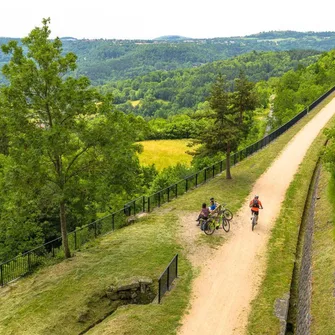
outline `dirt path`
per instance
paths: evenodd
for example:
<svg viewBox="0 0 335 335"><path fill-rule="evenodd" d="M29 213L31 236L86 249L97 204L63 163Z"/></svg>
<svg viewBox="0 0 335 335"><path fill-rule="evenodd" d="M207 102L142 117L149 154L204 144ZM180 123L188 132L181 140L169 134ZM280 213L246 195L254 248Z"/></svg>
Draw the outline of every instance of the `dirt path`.
<svg viewBox="0 0 335 335"><path fill-rule="evenodd" d="M257 180L251 193L246 200L244 205L234 220L233 232L229 240L217 250L213 252L213 257L207 263L202 266L200 275L195 279L193 287L193 296L189 313L185 315L179 333L180 335L197 334L201 335L212 334L219 335L244 334L250 307L250 303L257 293L258 287L261 282L265 267L265 252L271 229L280 211L280 205L283 200L287 189L312 142L327 122L335 113L335 98L324 108L294 137L267 171ZM260 220L253 233L251 229L250 214L248 203L255 193L259 195L265 209L260 214ZM191 231L197 227L190 227Z"/></svg>

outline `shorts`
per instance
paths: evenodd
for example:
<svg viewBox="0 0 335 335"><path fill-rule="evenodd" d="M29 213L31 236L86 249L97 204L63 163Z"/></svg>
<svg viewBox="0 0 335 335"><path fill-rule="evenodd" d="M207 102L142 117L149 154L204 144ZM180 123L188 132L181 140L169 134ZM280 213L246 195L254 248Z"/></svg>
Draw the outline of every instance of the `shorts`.
<svg viewBox="0 0 335 335"><path fill-rule="evenodd" d="M251 210L251 213L254 213L255 215L259 215L259 211Z"/></svg>

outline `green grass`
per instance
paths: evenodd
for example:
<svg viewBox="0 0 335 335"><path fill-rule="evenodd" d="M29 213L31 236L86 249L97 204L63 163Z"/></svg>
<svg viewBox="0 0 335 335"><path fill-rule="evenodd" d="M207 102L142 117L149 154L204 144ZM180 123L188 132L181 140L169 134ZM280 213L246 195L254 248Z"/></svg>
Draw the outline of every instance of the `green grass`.
<svg viewBox="0 0 335 335"><path fill-rule="evenodd" d="M335 263L335 241L334 237L335 227L334 223L335 213L335 188L334 181L330 179L330 174L321 168L321 172L318 189L318 198L315 210L315 222L313 243L312 270L313 281L311 311L312 319L311 330L311 334L316 335L331 334L335 335L335 299L334 295L335 285L334 279Z"/></svg>
<svg viewBox="0 0 335 335"><path fill-rule="evenodd" d="M132 322L122 326L116 333L120 335L121 329L129 329L129 334L134 334L134 329L139 329L138 334L147 334L150 327L157 328L152 334L168 334L170 329L175 329L188 301L190 282L192 275L192 270L189 263L182 254L181 249L176 242L176 231L170 223L178 221L177 215L172 211L168 213L153 213L136 224L110 234L102 239L96 240L94 245L77 253L75 257L56 265L44 268L37 273L21 280L5 288L0 291L0 334L77 334L93 322L105 315L108 310L107 300L103 298L105 290L112 284L122 279L134 276L148 276L156 280L176 253L180 253L180 277L170 299L166 299L164 305L136 306L121 309L116 315L129 313ZM87 314L87 322L78 322L78 318L82 313ZM149 319L154 315L154 320ZM143 324L137 325L137 321Z"/></svg>
<svg viewBox="0 0 335 335"><path fill-rule="evenodd" d="M143 152L139 155L140 163L147 166L154 163L158 171L159 171L170 166L175 166L178 162L189 166L193 157L185 152L190 151L193 149L187 146L191 140L183 139L181 140L157 140L143 141L139 143L143 145Z"/></svg>
<svg viewBox="0 0 335 335"><path fill-rule="evenodd" d="M138 106L140 104L140 100L133 100L135 101L130 101L130 102L134 108L135 107Z"/></svg>
<svg viewBox="0 0 335 335"><path fill-rule="evenodd" d="M256 180L271 164L282 149L291 139L319 110L315 110L266 148L245 160L232 169L233 180L226 180L223 175L175 200L141 219L135 224L108 235L93 242L71 259L42 269L38 272L0 290L0 334L77 334L85 329L89 325L107 313L109 307L103 296L107 287L121 279L140 275L157 279L176 252L180 255L180 276L173 290L163 298L162 305L129 306L121 308L89 332L89 334L130 334L143 335L174 334L186 309L190 296L191 281L195 271L187 260L179 234L181 229L180 220L183 215L196 215L200 209L201 203L213 196L221 203L228 202L231 210L235 212L241 207ZM214 233L213 237L200 234L197 242L215 247L226 240ZM83 314L87 315L85 322L78 322L78 317ZM190 224L196 224L193 220Z"/></svg>
<svg viewBox="0 0 335 335"><path fill-rule="evenodd" d="M265 334L270 335L278 334L280 329L279 319L274 314L274 306L276 299L283 298L285 294L290 292L292 274L296 257L296 249L300 223L302 219L306 199L311 178L322 147L325 142L325 135L321 132L308 151L294 179L290 185L281 208L280 214L272 231L271 237L267 249L267 265L265 277L261 285L261 288L256 298L252 303L252 310L249 319L247 334ZM334 124L334 118L327 125Z"/></svg>

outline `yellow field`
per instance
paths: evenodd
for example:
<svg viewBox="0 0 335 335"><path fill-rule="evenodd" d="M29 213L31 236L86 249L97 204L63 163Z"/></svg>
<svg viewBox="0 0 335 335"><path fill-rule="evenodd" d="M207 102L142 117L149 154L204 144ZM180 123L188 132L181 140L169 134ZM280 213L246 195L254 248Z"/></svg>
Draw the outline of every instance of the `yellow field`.
<svg viewBox="0 0 335 335"><path fill-rule="evenodd" d="M140 161L141 165L148 165L155 164L156 168L160 171L164 168L178 164L176 163L181 163L189 165L193 157L185 152L194 150L186 145L191 141L186 139L180 140L157 140L143 141L139 143L143 145L143 152L139 156Z"/></svg>

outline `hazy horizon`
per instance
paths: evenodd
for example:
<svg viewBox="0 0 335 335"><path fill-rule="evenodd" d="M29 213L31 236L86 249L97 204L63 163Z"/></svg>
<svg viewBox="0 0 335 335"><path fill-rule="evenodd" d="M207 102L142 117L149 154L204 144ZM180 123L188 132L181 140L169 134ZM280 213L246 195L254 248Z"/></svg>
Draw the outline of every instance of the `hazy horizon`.
<svg viewBox="0 0 335 335"><path fill-rule="evenodd" d="M262 32L277 31L320 32L335 31L335 23L333 16L334 2L327 0L319 0L316 6L301 0L292 1L288 0L272 3L265 0L256 0L252 2L245 0L238 0L228 3L217 0L209 0L205 2L197 0L172 0L158 3L152 0L144 0L140 1L130 0L114 3L104 0L97 0L93 2L86 0L77 0L67 1L63 0L53 1L32 0L28 1L18 0L14 2L7 2L2 5L2 17L0 23L0 37L21 38L27 36L34 27L41 26L42 19L50 17L51 38L57 37L73 37L77 39L113 39L136 40L150 40L163 36L176 35L195 39L236 37L256 34Z"/></svg>
<svg viewBox="0 0 335 335"><path fill-rule="evenodd" d="M198 40L209 39L232 38L237 38L256 35L264 33L277 32L286 32L309 33L335 33L335 30L331 31L305 31L285 30L273 30L269 31L261 31L257 33L237 36L220 36L203 38L199 37L185 36L174 34L168 34L151 38L105 38L101 37L89 38L79 38L75 36L56 36L62 39L67 39L65 38L80 40L97 40L101 39L108 40L130 40L128 41L135 40L156 40L160 38L169 37L180 37L184 39L191 39ZM25 36L1 36L0 34L0 38L19 39L23 38Z"/></svg>

